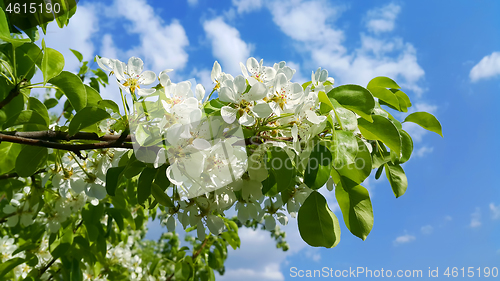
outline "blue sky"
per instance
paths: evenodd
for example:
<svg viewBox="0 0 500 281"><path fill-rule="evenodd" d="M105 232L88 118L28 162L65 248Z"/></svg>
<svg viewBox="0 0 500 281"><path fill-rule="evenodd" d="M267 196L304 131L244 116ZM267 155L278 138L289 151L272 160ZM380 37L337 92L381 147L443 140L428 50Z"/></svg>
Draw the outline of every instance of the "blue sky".
<svg viewBox="0 0 500 281"><path fill-rule="evenodd" d="M211 1L205 0L173 1L117 0L113 1L80 1L77 12L66 29L50 28L45 38L47 45L65 54L67 70L76 70L79 64L67 48L78 49L87 60L97 55L125 60L134 55L145 60L146 68L157 72L169 68L176 69L171 76L175 83L192 78L211 90L210 72L214 61L220 61L223 70L234 75L240 74L239 62L253 56L270 66L283 60L297 70L294 80L303 83L318 66L327 69L337 85L354 83L364 85L375 76L388 76L395 79L412 99L415 111L428 111L436 115L443 125L444 138L412 126L405 127L414 137L414 155L404 167L409 180L408 192L396 200L387 181L370 178L365 183L371 195L375 218L373 230L365 242L353 236L342 223L342 242L334 249L311 248L302 242L294 218L285 228L291 248L286 254L276 249L267 232L241 229L242 248L230 253L225 276L217 280L293 280L289 268L312 270L326 267L343 270L360 266L375 270L422 270L427 277L429 268L438 268L441 277L447 267L500 267L500 186L498 182L499 136L497 115L500 99L500 1L320 1ZM338 217L343 220L333 194L325 191L325 195ZM102 93L107 98L118 99L118 86L112 85ZM151 226L150 237L159 236L157 226ZM405 115L396 115L402 120Z"/></svg>

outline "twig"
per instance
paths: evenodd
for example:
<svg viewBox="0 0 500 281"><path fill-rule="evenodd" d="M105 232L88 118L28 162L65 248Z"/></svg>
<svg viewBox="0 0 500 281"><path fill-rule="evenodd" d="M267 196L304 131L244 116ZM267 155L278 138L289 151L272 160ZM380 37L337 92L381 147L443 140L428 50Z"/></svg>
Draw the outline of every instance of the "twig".
<svg viewBox="0 0 500 281"><path fill-rule="evenodd" d="M1 109L9 103L10 103L12 99L13 99L18 95L20 94L18 87L14 87L9 93L7 97L4 100L0 102L0 109Z"/></svg>
<svg viewBox="0 0 500 281"><path fill-rule="evenodd" d="M6 132L0 132L0 134L8 135L27 138L34 139L38 139L50 141L65 140L65 141L76 140L91 140L112 141L116 141L122 138L122 142L131 142L131 135L106 135L99 137L96 133L83 132L79 132L72 136L71 136L66 132L48 130L45 131L23 132L12 131Z"/></svg>
<svg viewBox="0 0 500 281"><path fill-rule="evenodd" d="M200 248L197 252L193 254L192 259L194 260L201 252L206 245L208 240L209 239L205 238L203 243L202 244Z"/></svg>
<svg viewBox="0 0 500 281"><path fill-rule="evenodd" d="M108 148L120 148L131 149L133 148L132 144L128 143L120 143L116 141L111 141L95 143L87 144L67 144L55 142L46 141L41 139L35 139L23 137L9 135L0 133L0 142L3 141L28 145L44 147L63 150L76 152L83 150L101 149Z"/></svg>

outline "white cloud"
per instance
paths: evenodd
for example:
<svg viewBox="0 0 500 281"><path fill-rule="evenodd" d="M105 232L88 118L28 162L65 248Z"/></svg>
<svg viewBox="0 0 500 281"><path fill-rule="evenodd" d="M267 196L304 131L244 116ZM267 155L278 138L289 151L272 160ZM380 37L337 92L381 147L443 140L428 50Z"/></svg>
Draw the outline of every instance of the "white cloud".
<svg viewBox="0 0 500 281"><path fill-rule="evenodd" d="M481 216L481 212L479 207L477 207L475 211L471 215L471 221L469 226L472 228L475 228L481 226L481 220L480 222Z"/></svg>
<svg viewBox="0 0 500 281"><path fill-rule="evenodd" d="M253 46L243 41L238 30L224 22L221 17L211 20L203 22L203 27L209 40L211 41L212 47L212 52L214 57L219 60L223 71L235 75L241 74L241 70L239 64L241 62L245 63L250 56Z"/></svg>
<svg viewBox="0 0 500 281"><path fill-rule="evenodd" d="M485 79L500 75L500 52L494 52L489 55L482 58L481 61L472 68L469 75L471 82L476 82L482 79Z"/></svg>
<svg viewBox="0 0 500 281"><path fill-rule="evenodd" d="M433 147L430 147L424 146L422 147L415 152L415 156L419 157L423 157L428 154L433 152Z"/></svg>
<svg viewBox="0 0 500 281"><path fill-rule="evenodd" d="M260 9L262 6L262 1L260 0L250 0L252 1L244 0L232 0L232 3L235 7L236 5L237 11L238 13L242 13L249 12Z"/></svg>
<svg viewBox="0 0 500 281"><path fill-rule="evenodd" d="M126 51L127 56L126 60L133 55L142 58L149 69L158 72L168 68L179 69L184 68L188 60L188 55L184 49L190 44L183 27L175 18L167 26L151 6L144 0L116 0L112 6L108 7L107 11L112 10L112 14L121 21L127 20L126 24L131 23L131 25L124 25L128 33L138 35L139 39L138 45L131 49Z"/></svg>
<svg viewBox="0 0 500 281"><path fill-rule="evenodd" d="M428 235L432 233L434 228L430 225L425 225L427 226L422 226L421 229L422 234Z"/></svg>
<svg viewBox="0 0 500 281"><path fill-rule="evenodd" d="M448 215L446 216L445 216L444 220L447 221L452 221L452 217Z"/></svg>
<svg viewBox="0 0 500 281"><path fill-rule="evenodd" d="M311 67L320 66L330 71L332 77L342 84L353 83L365 85L373 78L377 76L387 76L396 80L403 88L412 90L419 95L423 92L423 88L419 82L424 75L424 71L417 62L416 49L412 44L406 43L400 38L383 39L375 36L371 36L360 33L361 45L357 50L348 51L344 45L345 35L343 31L333 26L333 22L339 17L343 8L337 7L333 8L330 3L326 3L321 0L316 0L305 2L297 0L288 3L276 2L269 7L274 21L286 35L298 42L297 47L298 51L311 55ZM395 21L399 6L391 4L390 8L392 17Z"/></svg>
<svg viewBox="0 0 500 281"><path fill-rule="evenodd" d="M188 0L188 4L191 6L196 6L198 4L198 0Z"/></svg>
<svg viewBox="0 0 500 281"><path fill-rule="evenodd" d="M495 205L494 203L490 203L489 207L491 212L492 218L492 219L497 220L495 219L500 219L500 205L496 206Z"/></svg>
<svg viewBox="0 0 500 281"><path fill-rule="evenodd" d="M371 10L367 12L367 20L366 27L371 31L375 33L388 32L393 30L395 26L395 21L400 11L400 6L399 6L392 3L382 7Z"/></svg>
<svg viewBox="0 0 500 281"><path fill-rule="evenodd" d="M49 24L47 28L47 34L42 36L45 40L46 46L57 50L65 57L65 70L72 71L78 71L80 64L78 60L69 49L73 49L79 51L83 56L83 60L91 60L94 53L94 44L92 43L91 38L99 29L98 23L98 18L95 13L95 6L88 4L78 5L77 11L73 17L69 20L69 25L61 29L56 23Z"/></svg>
<svg viewBox="0 0 500 281"><path fill-rule="evenodd" d="M396 245L408 243L414 241L416 238L417 237L407 234L400 236L396 238L393 242L394 245Z"/></svg>

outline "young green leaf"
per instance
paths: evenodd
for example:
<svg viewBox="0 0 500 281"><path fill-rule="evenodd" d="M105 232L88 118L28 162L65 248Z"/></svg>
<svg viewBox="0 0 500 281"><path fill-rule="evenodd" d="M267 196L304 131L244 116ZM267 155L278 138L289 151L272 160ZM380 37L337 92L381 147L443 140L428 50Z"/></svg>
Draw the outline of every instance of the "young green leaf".
<svg viewBox="0 0 500 281"><path fill-rule="evenodd" d="M151 194L152 184L157 172L157 170L153 168L146 167L142 172L140 176L139 177L137 189L137 199L139 204L143 204L148 198Z"/></svg>
<svg viewBox="0 0 500 281"><path fill-rule="evenodd" d="M333 139L331 143L330 148L333 158L333 167L340 168L346 165L353 164L356 158L358 151L358 144L354 135L353 132L347 131L333 130Z"/></svg>
<svg viewBox="0 0 500 281"><path fill-rule="evenodd" d="M30 146L24 146L20 152L16 160L15 166L17 174L22 177L28 177L32 175L41 168L45 167L47 162L48 153L48 149L44 147Z"/></svg>
<svg viewBox="0 0 500 281"><path fill-rule="evenodd" d="M364 240L366 239L373 226L373 212L371 202L368 191L362 186L354 182L347 178L340 176L340 180L336 183L335 194L337 201L342 212L345 224L352 234Z"/></svg>
<svg viewBox="0 0 500 281"><path fill-rule="evenodd" d="M151 188L151 192L153 196L158 202L160 204L167 207L172 208L174 207L174 205L171 199L159 185L155 183L152 183Z"/></svg>
<svg viewBox="0 0 500 281"><path fill-rule="evenodd" d="M22 125L29 125L27 124L35 125L39 125L47 130L48 128L47 120L41 115L37 112L32 110L24 110L14 115L6 121L3 125L3 129L5 129L13 126Z"/></svg>
<svg viewBox="0 0 500 281"><path fill-rule="evenodd" d="M415 112L407 116L403 122L412 122L419 125L425 129L436 133L443 137L441 124L440 123L432 114L425 112Z"/></svg>
<svg viewBox="0 0 500 281"><path fill-rule="evenodd" d="M80 63L81 61L82 63L83 57L83 55L78 51L71 49L69 50L76 56Z"/></svg>
<svg viewBox="0 0 500 281"><path fill-rule="evenodd" d="M356 137L358 148L356 157L352 163L342 166L339 168L337 167L336 169L339 174L348 178L352 180L357 183L361 183L370 175L372 168L372 158L364 142L360 139Z"/></svg>
<svg viewBox="0 0 500 281"><path fill-rule="evenodd" d="M375 115L373 117L373 123L368 122L362 119L358 119L358 123L361 133L366 139L371 140L379 140L383 142L392 150L398 155L402 154L401 153L401 137L397 128L390 120L381 116Z"/></svg>
<svg viewBox="0 0 500 281"><path fill-rule="evenodd" d="M292 162L290 158L283 148L277 147L272 147L270 150L271 157L267 161L268 168L272 169L274 171L274 175L277 185L277 191L280 192L284 190L292 187L295 182L295 169Z"/></svg>
<svg viewBox="0 0 500 281"><path fill-rule="evenodd" d="M393 192L396 197L397 198L404 194L406 192L408 185L407 178L402 167L398 164L393 164L389 162L385 164L384 164L386 172L386 175L389 181L392 188Z"/></svg>
<svg viewBox="0 0 500 281"><path fill-rule="evenodd" d="M309 157L308 163L305 170L304 177L304 182L310 189L316 190L322 187L327 181L330 176L330 172L332 167L332 155L329 149L322 144L318 143L313 149Z"/></svg>
<svg viewBox="0 0 500 281"><path fill-rule="evenodd" d="M53 49L43 47L43 55L41 69L44 79L44 83L47 83L51 79L55 77L61 73L64 67L65 62L62 54L57 51Z"/></svg>
<svg viewBox="0 0 500 281"><path fill-rule="evenodd" d="M80 78L76 75L70 72L62 71L59 75L49 80L48 82L58 87L67 97L72 106L77 112L86 107L87 103L87 95L85 87L83 83Z"/></svg>
<svg viewBox="0 0 500 281"><path fill-rule="evenodd" d="M328 206L326 199L317 191L313 191L307 198L299 209L298 216L298 226L300 235L305 242L311 246L316 247L334 248L340 241L340 226L337 218Z"/></svg>
<svg viewBox="0 0 500 281"><path fill-rule="evenodd" d="M85 107L74 116L69 125L68 134L73 135L77 133L81 130L92 125L97 123L107 118L110 118L110 115L104 110L100 108L94 107Z"/></svg>
<svg viewBox="0 0 500 281"><path fill-rule="evenodd" d="M372 120L371 114L375 105L375 101L372 94L365 88L358 85L343 85L332 89L332 90L327 93L327 96L336 100L344 107L353 111L365 119L371 122Z"/></svg>
<svg viewBox="0 0 500 281"><path fill-rule="evenodd" d="M112 167L107 170L106 177L106 189L107 193L111 196L115 196L115 192L118 185L119 180L120 176L125 168L125 166L121 166L117 167Z"/></svg>

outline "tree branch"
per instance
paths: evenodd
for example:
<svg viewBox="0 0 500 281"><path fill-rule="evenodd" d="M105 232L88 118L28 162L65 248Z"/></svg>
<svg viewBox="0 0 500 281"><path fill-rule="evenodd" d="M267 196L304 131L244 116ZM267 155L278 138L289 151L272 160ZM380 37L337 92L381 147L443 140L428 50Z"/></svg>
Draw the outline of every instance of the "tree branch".
<svg viewBox="0 0 500 281"><path fill-rule="evenodd" d="M100 149L109 148L120 148L131 149L133 148L132 144L128 143L122 143L118 141L120 136L116 135L108 135L108 137L101 137L105 139L111 139L115 138L116 139L104 142L85 144L66 144L62 143L43 140L43 138L39 139L30 138L13 135L3 134L5 133L0 133L0 142L3 141L28 145L44 147L63 150L77 152L84 150ZM93 138L82 138L79 140L93 140ZM24 133L38 133L36 132L22 132ZM19 135L21 132L17 132ZM63 138L62 140L67 140Z"/></svg>
<svg viewBox="0 0 500 281"><path fill-rule="evenodd" d="M9 173L11 174L6 174L0 175L0 180L6 179L19 177L20 176L16 173ZM47 171L44 169L42 169L38 171L33 175L37 174L42 173Z"/></svg>
<svg viewBox="0 0 500 281"><path fill-rule="evenodd" d="M123 142L131 142L131 136L126 134L124 138L122 135L106 135L99 137L96 133L83 132L79 132L72 136L71 136L66 132L48 130L46 131L22 132L11 131L9 132L0 132L0 134L26 138L43 140L50 141L65 140L63 141L78 140L89 140L112 141L116 141L121 138L123 138Z"/></svg>
<svg viewBox="0 0 500 281"><path fill-rule="evenodd" d="M9 103L10 103L12 99L13 99L18 95L20 94L18 87L14 87L9 93L7 97L4 100L0 102L0 109L1 109Z"/></svg>

